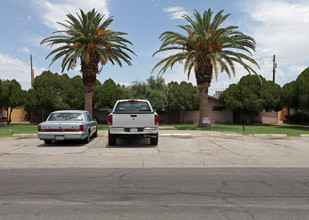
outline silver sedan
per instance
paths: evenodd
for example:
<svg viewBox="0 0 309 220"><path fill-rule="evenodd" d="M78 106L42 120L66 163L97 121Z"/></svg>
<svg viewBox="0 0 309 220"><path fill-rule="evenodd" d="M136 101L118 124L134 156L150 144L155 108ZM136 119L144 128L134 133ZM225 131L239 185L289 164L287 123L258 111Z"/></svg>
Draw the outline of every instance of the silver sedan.
<svg viewBox="0 0 309 220"><path fill-rule="evenodd" d="M45 144L50 144L54 140L82 140L86 143L90 142L89 141L90 137L97 137L97 121L93 119L88 111L76 110L63 110L57 111L51 113L48 117L46 121L38 125L38 135L39 139L44 140Z"/></svg>

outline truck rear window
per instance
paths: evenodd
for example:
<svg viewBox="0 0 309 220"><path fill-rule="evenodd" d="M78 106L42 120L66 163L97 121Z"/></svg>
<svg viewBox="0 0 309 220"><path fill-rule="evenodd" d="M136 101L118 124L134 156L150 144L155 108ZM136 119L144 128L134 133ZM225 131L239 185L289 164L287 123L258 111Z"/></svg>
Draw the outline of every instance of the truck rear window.
<svg viewBox="0 0 309 220"><path fill-rule="evenodd" d="M122 101L124 102L119 102L116 107L115 111L118 112L126 112L128 111L133 112L131 111L135 112L137 111L150 112L151 110L147 102L137 101Z"/></svg>

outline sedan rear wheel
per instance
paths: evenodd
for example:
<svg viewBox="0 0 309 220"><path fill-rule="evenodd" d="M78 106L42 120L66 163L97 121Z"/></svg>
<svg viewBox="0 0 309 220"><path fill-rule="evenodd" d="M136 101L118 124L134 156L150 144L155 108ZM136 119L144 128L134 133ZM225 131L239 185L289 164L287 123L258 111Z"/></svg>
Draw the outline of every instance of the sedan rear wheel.
<svg viewBox="0 0 309 220"><path fill-rule="evenodd" d="M89 130L87 136L84 140L84 143L89 143L90 139L90 133Z"/></svg>

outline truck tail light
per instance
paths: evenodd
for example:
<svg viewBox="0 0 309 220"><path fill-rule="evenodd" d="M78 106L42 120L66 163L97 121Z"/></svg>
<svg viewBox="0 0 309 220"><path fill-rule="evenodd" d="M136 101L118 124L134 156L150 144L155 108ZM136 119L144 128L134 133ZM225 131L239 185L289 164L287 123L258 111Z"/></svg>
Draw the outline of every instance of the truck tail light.
<svg viewBox="0 0 309 220"><path fill-rule="evenodd" d="M41 125L39 125L38 128L38 132L41 132Z"/></svg>
<svg viewBox="0 0 309 220"><path fill-rule="evenodd" d="M155 125L159 125L159 116L157 115L153 116L156 118L154 118L155 120Z"/></svg>
<svg viewBox="0 0 309 220"><path fill-rule="evenodd" d="M84 126L82 125L80 125L80 127L79 131L83 131L84 130Z"/></svg>
<svg viewBox="0 0 309 220"><path fill-rule="evenodd" d="M113 117L114 116L110 115L108 117L108 125L113 125Z"/></svg>

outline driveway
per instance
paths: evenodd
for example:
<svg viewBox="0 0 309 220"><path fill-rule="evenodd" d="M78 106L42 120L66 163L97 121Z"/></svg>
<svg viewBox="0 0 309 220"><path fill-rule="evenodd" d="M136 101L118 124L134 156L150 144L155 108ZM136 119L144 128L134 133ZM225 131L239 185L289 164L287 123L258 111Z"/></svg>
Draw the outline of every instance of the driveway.
<svg viewBox="0 0 309 220"><path fill-rule="evenodd" d="M309 167L309 137L260 136L243 136L235 134L226 135L218 132L194 131L160 130L159 144L155 147L149 144L149 139L125 139L117 140L117 145L113 147L108 146L107 131L100 131L98 137L91 140L88 144L84 144L77 142L58 142L50 145L46 145L35 136L25 136L21 135L17 136L0 138L0 166L2 169L11 168L203 168L210 167L214 168L227 167Z"/></svg>

